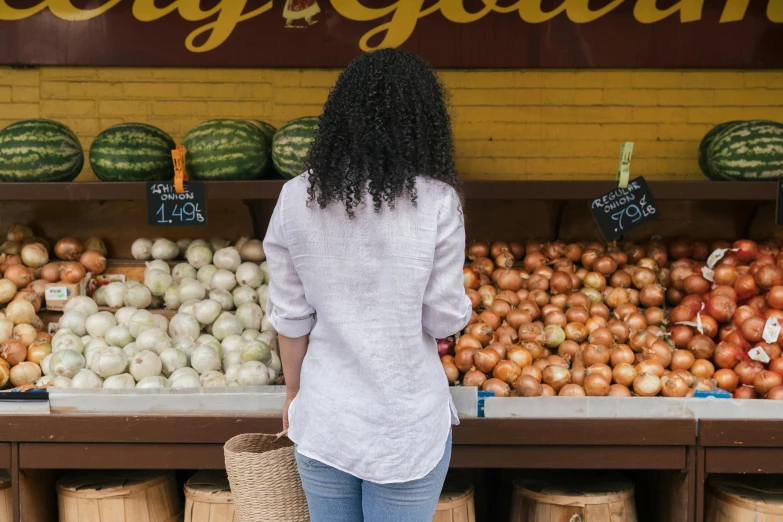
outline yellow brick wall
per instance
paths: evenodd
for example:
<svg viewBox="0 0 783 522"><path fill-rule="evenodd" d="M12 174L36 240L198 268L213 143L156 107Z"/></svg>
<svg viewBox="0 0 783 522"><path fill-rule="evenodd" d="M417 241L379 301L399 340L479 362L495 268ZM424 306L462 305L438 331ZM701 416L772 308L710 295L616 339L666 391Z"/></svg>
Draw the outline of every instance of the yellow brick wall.
<svg viewBox="0 0 783 522"><path fill-rule="evenodd" d="M701 179L695 157L699 140L714 123L734 119L768 118L783 121L783 71L643 71L639 70L567 71L442 71L442 75L453 96L458 166L465 179L600 179L615 175L620 144L627 140L636 142L632 173L653 179ZM299 116L318 114L337 71L309 70L67 68L47 67L28 70L0 68L0 128L18 119L44 117L63 121L79 135L86 149L99 131L120 122L137 121L157 125L179 141L189 128L206 119L220 117L243 117L265 120L276 126ZM95 179L87 166L80 180Z"/></svg>

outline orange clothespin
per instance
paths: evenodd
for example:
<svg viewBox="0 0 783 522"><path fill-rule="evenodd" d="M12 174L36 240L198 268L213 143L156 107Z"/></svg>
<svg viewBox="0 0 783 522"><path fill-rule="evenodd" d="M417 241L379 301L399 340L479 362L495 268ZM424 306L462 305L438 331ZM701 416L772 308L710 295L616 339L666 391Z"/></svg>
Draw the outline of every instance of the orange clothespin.
<svg viewBox="0 0 783 522"><path fill-rule="evenodd" d="M174 183L175 191L178 195L184 193L184 182L189 180L185 167L185 159L186 151L184 146L180 145L176 149L171 151L175 170Z"/></svg>

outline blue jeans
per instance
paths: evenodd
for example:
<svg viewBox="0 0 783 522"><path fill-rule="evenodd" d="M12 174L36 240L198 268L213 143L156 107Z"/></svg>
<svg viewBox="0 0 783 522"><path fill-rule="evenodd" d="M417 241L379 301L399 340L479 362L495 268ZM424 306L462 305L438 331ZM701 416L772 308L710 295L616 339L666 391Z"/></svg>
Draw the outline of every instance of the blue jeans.
<svg viewBox="0 0 783 522"><path fill-rule="evenodd" d="M311 522L432 522L448 469L451 455L451 434L447 442L444 456L432 472L423 478L405 483L379 484L368 482L296 453L296 458L309 509Z"/></svg>

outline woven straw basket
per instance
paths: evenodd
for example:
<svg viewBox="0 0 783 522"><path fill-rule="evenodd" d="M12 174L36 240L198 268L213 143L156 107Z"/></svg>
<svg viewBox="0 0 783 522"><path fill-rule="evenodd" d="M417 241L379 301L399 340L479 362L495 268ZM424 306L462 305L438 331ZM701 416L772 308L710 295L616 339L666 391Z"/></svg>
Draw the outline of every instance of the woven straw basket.
<svg viewBox="0 0 783 522"><path fill-rule="evenodd" d="M295 460L293 442L284 437L285 433L277 435L253 434L243 434L230 439L224 446L225 463L235 507L238 522L310 522L309 514L306 500Z"/></svg>

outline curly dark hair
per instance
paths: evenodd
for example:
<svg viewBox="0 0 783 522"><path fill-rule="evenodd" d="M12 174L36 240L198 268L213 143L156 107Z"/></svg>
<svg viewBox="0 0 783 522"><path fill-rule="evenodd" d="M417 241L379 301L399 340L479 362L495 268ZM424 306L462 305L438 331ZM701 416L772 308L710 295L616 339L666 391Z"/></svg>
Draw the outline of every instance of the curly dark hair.
<svg viewBox="0 0 783 522"><path fill-rule="evenodd" d="M407 197L415 204L417 196L416 177L421 176L441 181L460 191L454 160L454 145L448 105L448 94L429 64L419 57L407 51L392 49L384 49L365 54L354 60L340 75L325 104L308 158L309 180L309 203L316 202L322 209L337 201L344 204L347 214L353 219L355 210L369 191L376 213L384 202L392 209L398 197Z"/></svg>

